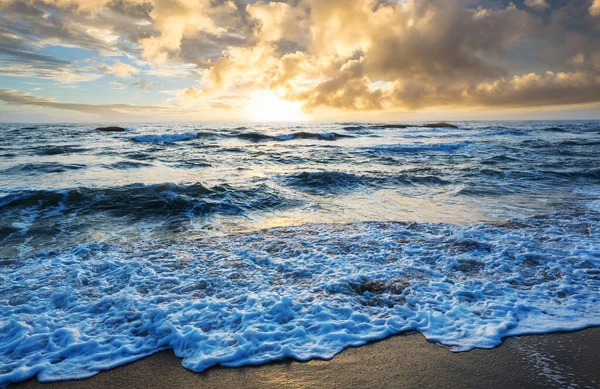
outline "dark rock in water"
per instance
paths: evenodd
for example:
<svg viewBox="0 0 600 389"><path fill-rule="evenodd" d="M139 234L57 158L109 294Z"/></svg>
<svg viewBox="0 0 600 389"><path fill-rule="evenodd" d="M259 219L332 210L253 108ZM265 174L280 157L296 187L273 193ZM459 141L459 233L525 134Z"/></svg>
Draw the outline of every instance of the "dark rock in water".
<svg viewBox="0 0 600 389"><path fill-rule="evenodd" d="M115 126L111 126L107 127L100 127L95 129L96 131L111 132L122 132L126 131L126 129L121 127Z"/></svg>
<svg viewBox="0 0 600 389"><path fill-rule="evenodd" d="M454 129L458 128L458 126L448 123L444 122L441 122L437 123L430 124L424 125L420 127L429 128L454 128Z"/></svg>
<svg viewBox="0 0 600 389"><path fill-rule="evenodd" d="M392 280L385 283L380 281L374 280L370 280L360 284L351 283L350 286L354 292L361 295L368 291L371 294L381 294L386 292L399 295L402 294L405 289L410 286L410 282L406 280L396 279L398 280Z"/></svg>
<svg viewBox="0 0 600 389"><path fill-rule="evenodd" d="M372 293L379 294L384 292L386 288L385 284L379 281L369 281L362 285L363 293L368 292Z"/></svg>
<svg viewBox="0 0 600 389"><path fill-rule="evenodd" d="M25 130L35 130L38 128L36 127L23 127L20 129Z"/></svg>

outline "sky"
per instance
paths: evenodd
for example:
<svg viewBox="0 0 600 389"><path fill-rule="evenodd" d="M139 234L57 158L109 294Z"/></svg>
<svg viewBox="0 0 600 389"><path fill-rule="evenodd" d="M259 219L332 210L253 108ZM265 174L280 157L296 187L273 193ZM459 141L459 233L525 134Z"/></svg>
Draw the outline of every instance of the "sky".
<svg viewBox="0 0 600 389"><path fill-rule="evenodd" d="M600 0L325 0L254 1L246 0L0 0L0 122L201 122L338 121L600 119Z"/></svg>

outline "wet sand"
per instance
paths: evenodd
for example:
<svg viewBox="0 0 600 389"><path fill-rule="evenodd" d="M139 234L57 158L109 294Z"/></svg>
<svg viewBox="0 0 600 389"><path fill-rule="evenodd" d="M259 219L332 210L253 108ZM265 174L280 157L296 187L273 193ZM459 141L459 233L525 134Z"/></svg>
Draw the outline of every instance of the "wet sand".
<svg viewBox="0 0 600 389"><path fill-rule="evenodd" d="M179 359L170 351L165 351L127 365L101 373L87 380L50 383L40 383L34 379L8 387L18 389L119 388L321 388L537 388L560 387L600 388L600 326L576 332L506 338L502 346L489 350L478 349L462 353L453 353L444 348L426 341L420 334L400 335L360 347L347 349L329 361L314 360L305 363L289 361L239 368L214 367L200 374L184 370Z"/></svg>

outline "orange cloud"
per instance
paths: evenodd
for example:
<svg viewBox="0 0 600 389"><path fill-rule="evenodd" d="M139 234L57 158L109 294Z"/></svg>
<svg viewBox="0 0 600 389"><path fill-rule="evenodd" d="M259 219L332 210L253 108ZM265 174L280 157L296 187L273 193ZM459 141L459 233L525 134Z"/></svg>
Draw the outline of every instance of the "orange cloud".
<svg viewBox="0 0 600 389"><path fill-rule="evenodd" d="M597 92L600 69L596 23L600 14L600 0L577 5L570 1L560 5L544 0L527 0L518 6L508 0L482 2L477 6L463 0L314 0L241 2L234 0L0 0L0 7L21 17L36 28L40 36L31 38L28 44L86 47L111 54L126 52L133 64L100 65L102 72L125 78L139 74L137 60L151 67L146 74L163 78L186 76L195 78L192 87L172 93L183 106L215 104L227 96L250 99L254 92L269 90L272 95L301 104L306 112L332 109L350 111L407 110L442 107L528 107L599 103L600 97ZM13 75L37 77L64 73L83 74L76 65L24 50L27 40L17 34L1 33L8 51L22 62L3 65ZM525 44L533 59L520 60ZM63 18L49 18L48 7L54 7L53 13ZM97 64L86 68L97 69Z"/></svg>
<svg viewBox="0 0 600 389"><path fill-rule="evenodd" d="M594 0L592 4L589 9L590 14L593 16L600 16L600 0Z"/></svg>

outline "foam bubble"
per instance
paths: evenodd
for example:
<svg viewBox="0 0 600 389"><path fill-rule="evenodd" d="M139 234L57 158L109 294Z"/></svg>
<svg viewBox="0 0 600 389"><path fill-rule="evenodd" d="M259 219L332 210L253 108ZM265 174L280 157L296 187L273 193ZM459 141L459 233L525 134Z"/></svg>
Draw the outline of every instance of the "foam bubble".
<svg viewBox="0 0 600 389"><path fill-rule="evenodd" d="M504 336L577 329L600 324L600 214L591 212L586 216L559 214L516 221L499 226L414 223L371 223L307 225L204 238L187 242L160 241L119 245L93 242L58 251L47 250L29 257L3 263L0 284L0 386L37 376L41 381L82 378L164 349L173 349L185 367L198 372L216 364L231 366L263 363L290 357L295 359L330 358L343 349L405 331L418 330L428 339L457 351L498 346Z"/></svg>

